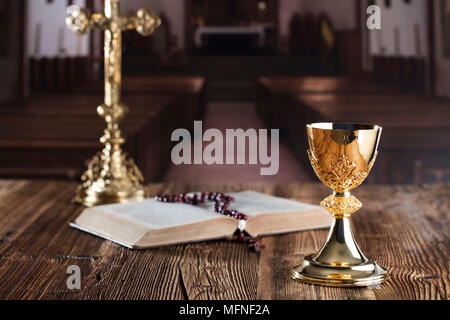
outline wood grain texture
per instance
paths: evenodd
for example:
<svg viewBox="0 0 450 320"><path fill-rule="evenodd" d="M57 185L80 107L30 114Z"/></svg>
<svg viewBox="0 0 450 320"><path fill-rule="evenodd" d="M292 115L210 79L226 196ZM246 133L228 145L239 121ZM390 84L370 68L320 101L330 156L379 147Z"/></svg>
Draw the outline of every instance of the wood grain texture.
<svg viewBox="0 0 450 320"><path fill-rule="evenodd" d="M263 299L449 299L449 282L448 265L450 225L447 212L450 208L450 186L446 185L419 187L397 186L391 187L369 186L358 188L355 193L365 206L353 216L355 236L362 250L370 257L376 258L378 263L392 272L392 280L379 287L347 289L312 286L289 280L289 271L294 265L299 264L306 254L317 252L326 239L327 231L318 231L304 232L263 239L267 247L261 256L258 278L258 298ZM317 186L302 187L293 185L287 187L296 198L302 199ZM318 196L313 202L321 201Z"/></svg>
<svg viewBox="0 0 450 320"><path fill-rule="evenodd" d="M393 279L381 288L363 289L347 289L315 287L294 282L288 276L289 268L299 262L305 254L316 251L326 238L327 230L312 231L262 238L267 247L260 255L250 252L245 244L223 240L137 251L130 250L67 226L83 209L70 203L77 185L71 182L8 180L0 180L0 299L187 299L191 300L220 299L244 300L251 299L449 299L448 265L450 185L435 185L423 187L395 186L391 187L371 186L358 188L355 193L365 204L364 210L354 216L355 233L361 247L368 256L374 257L384 266L393 272ZM201 191L215 190L225 192L249 189L317 204L328 192L322 185L316 184L193 185L168 183L148 185L149 194L172 193L196 190ZM82 273L82 290L68 290L66 269L69 265L79 265Z"/></svg>

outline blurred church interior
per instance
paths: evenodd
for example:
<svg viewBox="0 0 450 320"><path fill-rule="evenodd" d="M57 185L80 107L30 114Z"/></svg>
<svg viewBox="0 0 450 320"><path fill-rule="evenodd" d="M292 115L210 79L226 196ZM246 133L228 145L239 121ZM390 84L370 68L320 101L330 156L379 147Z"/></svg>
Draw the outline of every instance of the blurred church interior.
<svg viewBox="0 0 450 320"><path fill-rule="evenodd" d="M317 182L307 158L306 123L324 121L379 124L384 128L378 161L367 183L392 184L418 184L450 181L450 0L368 0L123 0L121 10L124 15L148 6L162 17L163 24L152 37L143 37L133 31L123 33L123 100L131 109L121 126L127 139L124 149L136 160L147 182ZM0 178L78 180L88 161L101 147L100 139L106 123L96 114L96 107L103 101L103 33L97 29L84 36L74 35L65 25L66 8L73 4L88 8L93 12L103 12L103 0L0 0ZM173 165L170 157L173 144L169 138L176 128L193 129L194 120L202 120L204 128L216 128L224 132L228 128L280 128L280 170L276 176L260 176L260 165ZM366 26L368 6L374 4L381 7L381 30L369 30Z"/></svg>

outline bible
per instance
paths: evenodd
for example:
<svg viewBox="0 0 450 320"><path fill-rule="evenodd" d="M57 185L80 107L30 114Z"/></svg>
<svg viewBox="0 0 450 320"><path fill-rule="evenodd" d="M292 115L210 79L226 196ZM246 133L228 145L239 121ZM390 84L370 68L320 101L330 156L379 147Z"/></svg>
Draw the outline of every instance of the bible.
<svg viewBox="0 0 450 320"><path fill-rule="evenodd" d="M248 215L247 221L238 220L213 213L210 202L194 206L181 203L165 203L159 202L155 199L149 199L139 202L104 205L85 209L70 226L112 241L132 249L140 249L233 237L237 230L246 231L251 237L255 237L330 227L332 220L331 216L321 207L287 199L272 196L252 191L246 191L229 194L236 200L231 204L231 208Z"/></svg>

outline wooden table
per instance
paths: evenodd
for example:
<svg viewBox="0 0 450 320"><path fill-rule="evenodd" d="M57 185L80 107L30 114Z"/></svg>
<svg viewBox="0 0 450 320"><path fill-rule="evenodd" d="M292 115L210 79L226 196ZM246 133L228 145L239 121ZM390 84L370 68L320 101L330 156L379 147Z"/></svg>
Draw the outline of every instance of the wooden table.
<svg viewBox="0 0 450 320"><path fill-rule="evenodd" d="M244 244L236 242L218 241L167 247L142 251L133 251L69 227L68 222L74 219L83 209L70 203L77 185L71 182L8 180L1 180L0 188L0 299L251 299L448 299L450 291L448 260L450 244L449 240L450 184L419 186L362 186L354 192L366 206L353 219L357 239L364 252L391 271L394 277L380 288L326 288L297 283L288 278L288 270L308 253L316 251L326 238L327 230L309 231L262 238L266 248L260 255L250 252ZM321 184L245 185L207 185L155 184L147 187L150 194L179 192L191 190L214 190L228 192L251 188L263 192L316 204L329 192ZM71 264L81 267L82 290L68 290L66 270Z"/></svg>

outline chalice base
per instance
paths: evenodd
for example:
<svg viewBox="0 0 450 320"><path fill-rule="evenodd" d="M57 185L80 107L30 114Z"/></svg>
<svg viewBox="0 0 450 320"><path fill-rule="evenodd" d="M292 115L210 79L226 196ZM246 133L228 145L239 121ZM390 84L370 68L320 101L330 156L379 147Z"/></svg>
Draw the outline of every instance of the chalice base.
<svg viewBox="0 0 450 320"><path fill-rule="evenodd" d="M389 273L381 267L372 259L367 258L362 252L356 242L353 235L350 220L343 214L339 214L343 218L335 218L331 227L327 240L317 254L306 256L303 262L291 270L291 276L295 279L306 283L327 286L349 287L368 286L379 284L389 279Z"/></svg>
<svg viewBox="0 0 450 320"><path fill-rule="evenodd" d="M291 275L293 279L298 280L305 283L324 286L345 287L357 287L374 286L382 283L386 281L390 278L390 274L376 263L375 261L371 260L362 263L358 265L346 266L339 266L325 265L314 261L315 259L313 255L305 257L305 258L302 264L293 268L291 271Z"/></svg>

